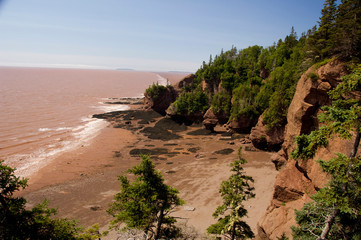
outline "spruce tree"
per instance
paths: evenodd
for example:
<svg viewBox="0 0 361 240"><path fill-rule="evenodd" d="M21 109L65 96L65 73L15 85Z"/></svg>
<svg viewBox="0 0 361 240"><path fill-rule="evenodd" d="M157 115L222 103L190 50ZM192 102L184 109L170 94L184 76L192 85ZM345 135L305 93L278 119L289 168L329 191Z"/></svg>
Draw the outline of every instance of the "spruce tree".
<svg viewBox="0 0 361 240"><path fill-rule="evenodd" d="M108 211L115 219L110 223L116 228L121 222L125 224L123 230L130 229L137 229L143 231L147 236L150 232L154 236L154 239L159 239L164 233L163 225L166 224L169 230L175 222L175 218L170 216L169 215L171 210L175 207L183 204L184 201L178 197L178 190L168 185L164 184L164 180L160 172L156 170L154 165L148 155L141 155L142 160L140 164L128 170L127 172L134 175L135 179L131 182L125 174L118 177L121 184L121 191L114 196L114 201Z"/></svg>
<svg viewBox="0 0 361 240"><path fill-rule="evenodd" d="M248 224L241 219L247 216L247 211L243 203L256 195L253 192L254 188L252 183L255 181L249 176L245 175L242 165L248 162L241 156L241 147L238 151L238 160L231 164L231 170L233 173L227 181L223 181L219 191L223 199L223 204L219 206L213 214L214 218L218 218L218 222L210 226L207 231L212 234L221 234L225 235L231 239L244 239L253 238L254 234Z"/></svg>
<svg viewBox="0 0 361 240"><path fill-rule="evenodd" d="M332 50L335 44L333 38L334 40L333 35L335 31L336 25L335 21L336 19L337 6L336 5L336 0L326 0L324 4L324 8L321 11L322 16L320 17L318 33L318 38L317 47L320 48L321 57L322 59L324 58L333 55Z"/></svg>
<svg viewBox="0 0 361 240"><path fill-rule="evenodd" d="M361 54L361 0L342 0L340 5L338 6L336 22L337 29L336 34L337 48L338 54L345 58L352 58L356 57L360 58Z"/></svg>
<svg viewBox="0 0 361 240"><path fill-rule="evenodd" d="M296 211L296 219L299 226L293 228L294 235L295 239L360 239L361 237L361 166L361 157L356 155L360 143L361 129L361 101L359 97L361 90L361 64L354 68L352 74L345 76L342 83L329 93L330 96L333 100L332 105L323 108L324 113L320 115L320 121L325 124L317 130L308 135L302 135L296 139L297 147L296 151L292 153L292 157L298 159L308 159L313 157L318 148L328 146L329 141L335 136L345 139L354 139L352 150L348 157L344 154L338 153L335 158L328 161L319 160L319 162L323 170L330 175L330 179L329 183L312 197L314 201L305 205L301 211Z"/></svg>

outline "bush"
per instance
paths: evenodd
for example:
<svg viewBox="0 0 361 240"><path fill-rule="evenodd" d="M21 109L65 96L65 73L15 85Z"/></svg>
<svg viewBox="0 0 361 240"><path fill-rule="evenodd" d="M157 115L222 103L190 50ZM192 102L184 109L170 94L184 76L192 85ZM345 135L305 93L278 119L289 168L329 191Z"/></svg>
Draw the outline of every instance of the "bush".
<svg viewBox="0 0 361 240"><path fill-rule="evenodd" d="M163 93L166 91L167 87L166 87L162 85L157 84L159 83L154 84L153 82L152 86L146 89L146 92L151 98L156 99Z"/></svg>
<svg viewBox="0 0 361 240"><path fill-rule="evenodd" d="M220 92L220 93L215 94L212 99L211 107L214 113L216 114L220 113L224 113L228 115L230 114L231 106L231 96L228 94L224 92Z"/></svg>
<svg viewBox="0 0 361 240"><path fill-rule="evenodd" d="M179 114L192 114L201 112L205 112L209 107L209 102L207 94L206 94L199 88L191 92L183 92L172 105L174 105L172 107L178 115Z"/></svg>
<svg viewBox="0 0 361 240"><path fill-rule="evenodd" d="M311 73L309 73L308 76L314 83L316 81L320 78L319 75L313 72Z"/></svg>

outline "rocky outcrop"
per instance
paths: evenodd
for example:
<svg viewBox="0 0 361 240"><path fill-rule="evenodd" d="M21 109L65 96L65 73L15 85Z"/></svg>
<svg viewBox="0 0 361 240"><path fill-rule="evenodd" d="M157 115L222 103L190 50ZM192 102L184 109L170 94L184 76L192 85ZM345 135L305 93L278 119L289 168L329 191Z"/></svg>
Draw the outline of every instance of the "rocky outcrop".
<svg viewBox="0 0 361 240"><path fill-rule="evenodd" d="M257 125L251 129L250 138L254 146L259 149L263 150L276 151L280 150L282 144L284 140L284 126L280 127L276 127L268 130L263 121L263 116L261 115L258 120Z"/></svg>
<svg viewBox="0 0 361 240"><path fill-rule="evenodd" d="M181 92L183 88L185 88L189 86L193 83L195 79L195 75L193 74L189 74L177 83L173 85L169 86L167 86L165 90L160 92L158 96L155 98L151 96L145 92L144 95L144 104L146 109L152 109L157 112L163 115L165 115L167 110L170 105L170 104L174 102Z"/></svg>
<svg viewBox="0 0 361 240"><path fill-rule="evenodd" d="M191 85L192 85L195 79L195 75L193 74L189 74L177 83L173 85L174 88L177 93L178 96L182 90L182 89L186 88Z"/></svg>
<svg viewBox="0 0 361 240"><path fill-rule="evenodd" d="M225 126L228 131L240 133L250 133L251 130L253 126L255 126L257 122L257 119L253 119L249 117L241 116L239 116L239 117L235 119L228 122Z"/></svg>
<svg viewBox="0 0 361 240"><path fill-rule="evenodd" d="M335 60L316 70L312 67L302 75L297 85L295 94L288 110L287 119L287 123L285 131L284 142L282 146L280 157L281 156L285 155L287 159L290 153L295 150L295 145L294 141L295 137L304 134L308 134L313 130L317 129L319 124L318 121L317 116L320 111L322 106L330 104L331 101L327 93L330 89L334 88L341 81L341 77L345 75L347 70L343 62ZM273 158L276 163L278 158Z"/></svg>
<svg viewBox="0 0 361 240"><path fill-rule="evenodd" d="M190 114L181 114L176 111L176 106L172 105L166 110L166 112L167 116L171 117L174 121L181 123L183 123L186 125L190 125L194 123L202 123L203 119L204 112L198 112Z"/></svg>
<svg viewBox="0 0 361 240"><path fill-rule="evenodd" d="M213 131L215 126L218 124L222 125L226 123L227 123L229 117L222 113L219 113L215 114L211 108L207 110L203 117L203 122L202 122L206 129Z"/></svg>
<svg viewBox="0 0 361 240"><path fill-rule="evenodd" d="M163 115L167 114L165 113L166 109L170 106L171 103L175 101L177 96L177 92L175 90L172 86L167 86L164 90L159 93L157 97L153 97L148 94L145 91L144 96L144 104L146 109L152 109L157 112Z"/></svg>
<svg viewBox="0 0 361 240"><path fill-rule="evenodd" d="M321 148L313 159L296 161L289 158L290 153L294 150L296 146L294 142L295 137L301 134L308 134L313 130L318 128L319 124L317 116L321 111L321 107L331 102L326 92L333 88L341 81L341 77L346 74L346 68L343 62L334 60L318 69L311 68L301 77L297 85L295 94L288 110L287 121L284 136L284 142L280 151L273 156L272 160L280 171L276 179L273 197L267 210L258 223L258 234L262 237L268 239L276 239L284 233L291 238L291 233L290 226L295 224L294 215L295 217L294 209L301 209L305 202L310 201L310 196L323 186L327 181L327 175L323 173L318 164L314 159L329 159L333 157L335 152L349 153L353 144L348 141L337 139L333 139L327 148Z"/></svg>

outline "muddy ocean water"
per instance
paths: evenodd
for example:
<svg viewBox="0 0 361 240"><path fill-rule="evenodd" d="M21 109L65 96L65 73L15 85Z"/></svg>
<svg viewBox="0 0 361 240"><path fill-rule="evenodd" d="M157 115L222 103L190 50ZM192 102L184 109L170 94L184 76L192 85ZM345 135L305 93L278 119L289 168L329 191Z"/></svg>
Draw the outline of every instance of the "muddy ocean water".
<svg viewBox="0 0 361 240"><path fill-rule="evenodd" d="M145 89L154 82L165 84L167 80L156 73L131 71L103 70L27 68L0 67L0 160L4 160L6 164L17 168L17 174L26 177L48 163L54 157L64 152L80 146L96 136L99 131L107 125L106 121L92 118L92 114L129 109L128 105L110 104L105 103L119 98L132 97L142 97Z"/></svg>

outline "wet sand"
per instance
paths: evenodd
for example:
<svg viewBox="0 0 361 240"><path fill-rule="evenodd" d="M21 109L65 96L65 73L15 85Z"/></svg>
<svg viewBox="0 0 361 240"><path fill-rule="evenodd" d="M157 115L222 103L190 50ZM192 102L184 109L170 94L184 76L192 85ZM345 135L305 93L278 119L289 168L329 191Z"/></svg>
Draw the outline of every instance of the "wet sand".
<svg viewBox="0 0 361 240"><path fill-rule="evenodd" d="M88 144L58 157L37 173L30 177L28 188L20 193L29 201L29 207L41 202L45 198L50 201L50 206L58 209L58 216L74 219L78 219L81 225L88 226L98 223L104 230L112 217L105 212L112 200L113 195L119 191L120 187L117 177L124 171L140 162L139 153L150 153L155 165L162 173L167 184L175 187L180 191L180 195L186 202L185 206L195 210L191 211L183 206L178 208L173 214L181 222L193 227L199 232L204 233L206 228L215 221L212 215L217 206L221 204L221 198L218 192L222 180L226 180L231 175L229 164L237 158L238 147L243 146L243 156L249 161L245 166L246 173L254 178L256 197L245 204L249 212L247 221L256 234L256 225L259 218L266 209L271 199L276 173L270 159L270 153L255 150L250 143L244 143L244 136L231 137L227 135L222 127L217 127L215 135L203 130L201 126L181 126L156 114L150 115L141 110L140 114L130 112L111 117L109 126L105 129Z"/></svg>

